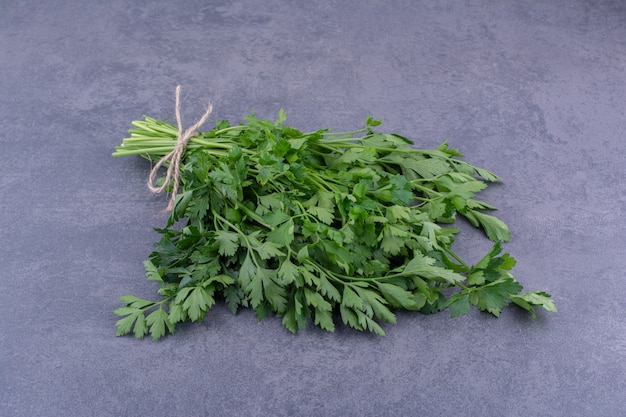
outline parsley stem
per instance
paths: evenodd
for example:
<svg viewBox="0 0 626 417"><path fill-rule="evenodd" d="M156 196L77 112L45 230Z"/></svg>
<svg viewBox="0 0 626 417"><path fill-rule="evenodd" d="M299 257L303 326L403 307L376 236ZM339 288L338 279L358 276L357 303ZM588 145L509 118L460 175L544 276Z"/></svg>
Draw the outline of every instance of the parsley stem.
<svg viewBox="0 0 626 417"><path fill-rule="evenodd" d="M236 207L240 209L250 217L260 224L264 226L270 230L274 230L275 228L264 221L261 216L251 210L241 202L239 201L235 201L235 203Z"/></svg>
<svg viewBox="0 0 626 417"><path fill-rule="evenodd" d="M421 185L414 181L411 181L411 184L414 188L419 190L427 194L436 194L439 196L443 195L439 192L431 188L425 187Z"/></svg>
<svg viewBox="0 0 626 417"><path fill-rule="evenodd" d="M230 132L236 130L247 130L248 128L247 126L243 125L235 125L237 126L232 126L218 130L212 132L212 135L217 136L222 135L225 133Z"/></svg>
<svg viewBox="0 0 626 417"><path fill-rule="evenodd" d="M335 147L330 145L330 141L323 140L325 141L320 142L319 145L334 152L343 153L348 149L356 148L359 149L368 149L377 151L382 152L389 152L411 154L418 154L421 152L413 148L391 148L370 146L363 144L350 142L342 144L340 148Z"/></svg>
<svg viewBox="0 0 626 417"><path fill-rule="evenodd" d="M200 137L194 137L189 140L190 144L198 144L205 148L214 148L227 150L231 150L233 146L232 144L218 143L220 142L211 141L199 138Z"/></svg>
<svg viewBox="0 0 626 417"><path fill-rule="evenodd" d="M448 247L444 247L443 249L457 261L461 265L466 269L469 270L469 266L454 252Z"/></svg>
<svg viewBox="0 0 626 417"><path fill-rule="evenodd" d="M336 188L332 186L326 181L321 178L315 173L311 171L310 171L307 176L308 179L315 184L318 188L322 190L334 192L339 192Z"/></svg>
<svg viewBox="0 0 626 417"><path fill-rule="evenodd" d="M352 136L357 133L360 133L369 131L368 127L364 128L351 131L341 132L324 131L324 135L327 136L344 136L348 137ZM320 131L315 131L317 132L311 132L305 133L302 135L307 136L314 135L318 133ZM343 139L337 139L340 140L345 140Z"/></svg>

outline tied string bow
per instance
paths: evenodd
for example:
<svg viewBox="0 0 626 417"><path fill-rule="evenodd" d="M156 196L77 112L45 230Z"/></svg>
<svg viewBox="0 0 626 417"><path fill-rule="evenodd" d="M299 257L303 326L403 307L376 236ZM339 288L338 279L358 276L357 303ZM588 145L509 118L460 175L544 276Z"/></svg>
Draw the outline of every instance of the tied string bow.
<svg viewBox="0 0 626 417"><path fill-rule="evenodd" d="M180 112L180 95L181 87L177 85L175 93L175 114L178 127L178 135L177 142L173 150L158 161L152 169L148 181L148 188L155 193L162 193L172 181L172 191L166 211L170 211L173 209L179 185L180 169L180 163L185 147L191 138L197 134L196 130L204 124L212 112L213 108L209 105L205 113L194 125L183 131L182 122ZM159 169L159 168L169 161L169 163L164 182L160 187L153 185Z"/></svg>

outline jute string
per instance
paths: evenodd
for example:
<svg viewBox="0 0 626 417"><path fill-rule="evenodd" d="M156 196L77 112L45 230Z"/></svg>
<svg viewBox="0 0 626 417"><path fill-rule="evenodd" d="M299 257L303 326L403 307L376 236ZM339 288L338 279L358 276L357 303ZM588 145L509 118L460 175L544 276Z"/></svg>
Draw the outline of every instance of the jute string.
<svg viewBox="0 0 626 417"><path fill-rule="evenodd" d="M175 93L175 114L178 127L178 135L177 142L174 149L155 164L151 171L148 182L148 188L155 193L162 193L172 181L172 191L166 211L170 211L173 209L179 185L180 169L180 163L185 147L191 138L197 134L196 130L204 124L213 110L212 105L209 105L205 113L194 125L183 131L182 122L180 112L180 95L181 87L177 85ZM164 183L158 187L154 185L154 182L160 167L169 161L169 166L167 170Z"/></svg>

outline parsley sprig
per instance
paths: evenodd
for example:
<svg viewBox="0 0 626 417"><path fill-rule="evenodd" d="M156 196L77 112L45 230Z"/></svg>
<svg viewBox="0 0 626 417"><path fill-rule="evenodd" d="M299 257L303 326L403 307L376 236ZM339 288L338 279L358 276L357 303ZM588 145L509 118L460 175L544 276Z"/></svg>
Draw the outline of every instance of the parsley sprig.
<svg viewBox="0 0 626 417"><path fill-rule="evenodd" d="M364 128L349 132L303 132L284 124L287 116L282 109L275 123L249 114L245 124L232 125L227 121L218 121L211 131L195 135L187 145L182 163L181 188L165 228L156 229L161 236L145 265L147 279L159 284L160 301L149 301L129 294L119 298L125 306L114 310L121 318L116 325L118 336L132 333L139 338L149 334L155 339L175 331L177 323L201 320L220 297L234 314L241 307L254 309L259 320L273 314L280 316L285 327L293 333L311 323L332 332L337 318L352 328L384 335L383 322L395 323L398 308L432 314L448 308L453 318L468 313L472 305L497 317L505 306L512 302L536 316L535 307L557 311L549 294L541 291L522 292L522 287L510 272L516 261L508 254L502 254L502 242L510 240L510 232L503 222L487 212L496 208L474 197L498 176L458 158L463 156L445 142L433 150L417 150L407 137L375 131L381 122L369 116ZM137 122L113 156L139 155L155 161L172 151L177 141L177 128L164 121L147 117ZM469 266L451 248L458 230L450 226L459 214L481 229L495 245L479 263Z"/></svg>

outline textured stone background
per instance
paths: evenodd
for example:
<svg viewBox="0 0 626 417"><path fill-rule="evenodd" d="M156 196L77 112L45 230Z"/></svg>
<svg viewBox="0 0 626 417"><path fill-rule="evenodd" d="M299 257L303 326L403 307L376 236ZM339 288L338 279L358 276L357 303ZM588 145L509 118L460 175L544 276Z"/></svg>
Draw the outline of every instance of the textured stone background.
<svg viewBox="0 0 626 417"><path fill-rule="evenodd" d="M626 229L626 3L622 1L295 1L1 1L0 7L0 416L617 416L626 413L626 262L624 236ZM519 260L514 272L527 289L543 289L555 295L559 314L542 314L535 322L517 309L506 310L498 320L476 312L458 319L402 313L385 338L355 332L340 325L333 335L310 328L294 337L274 317L258 324L250 310L233 316L218 304L201 325L179 326L176 335L157 342L114 337L116 297L129 292L150 298L156 287L143 278L142 264L157 236L151 229L164 224L165 198L152 196L145 185L150 165L140 158L110 158L132 121L144 115L172 117L175 84L183 85L185 121L195 120L209 100L216 105L215 117L238 121L250 111L273 119L281 106L288 110L290 124L305 129L359 127L370 112L385 121L383 128L415 139L420 147L433 147L446 138L472 162L501 174L506 181L482 193L512 230L512 240L505 249ZM478 260L491 244L464 223L456 250L470 261Z"/></svg>

